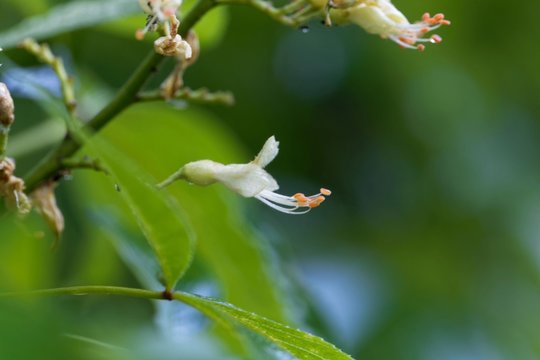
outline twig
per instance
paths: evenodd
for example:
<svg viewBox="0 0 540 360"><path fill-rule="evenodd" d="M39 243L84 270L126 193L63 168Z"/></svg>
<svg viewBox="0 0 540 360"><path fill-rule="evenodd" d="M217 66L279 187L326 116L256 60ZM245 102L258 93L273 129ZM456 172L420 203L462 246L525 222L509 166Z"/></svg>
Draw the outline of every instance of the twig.
<svg viewBox="0 0 540 360"><path fill-rule="evenodd" d="M73 84L73 79L67 73L62 59L54 55L47 44L40 44L32 39L25 39L20 45L20 47L26 50L38 58L42 62L52 67L52 68L58 77L60 81L63 99L65 106L72 117L74 117L77 104L74 93Z"/></svg>
<svg viewBox="0 0 540 360"><path fill-rule="evenodd" d="M208 89L204 88L193 90L189 88L180 88L171 99L180 99L198 103L231 106L235 103L234 95L228 91L222 91L210 92ZM164 100L164 96L158 89L154 91L142 92L137 96L138 101L143 102Z"/></svg>
<svg viewBox="0 0 540 360"><path fill-rule="evenodd" d="M278 22L287 26L296 27L306 22L315 17L317 17L323 14L322 10L315 7L305 0L296 0L280 8L275 6L271 1L261 0L217 0L219 4L240 5L246 5L251 6L266 14Z"/></svg>
<svg viewBox="0 0 540 360"><path fill-rule="evenodd" d="M81 159L66 159L62 161L62 168L67 170L76 169L89 169L104 173L109 174L108 170L105 168L99 159L93 159L88 157L84 157Z"/></svg>

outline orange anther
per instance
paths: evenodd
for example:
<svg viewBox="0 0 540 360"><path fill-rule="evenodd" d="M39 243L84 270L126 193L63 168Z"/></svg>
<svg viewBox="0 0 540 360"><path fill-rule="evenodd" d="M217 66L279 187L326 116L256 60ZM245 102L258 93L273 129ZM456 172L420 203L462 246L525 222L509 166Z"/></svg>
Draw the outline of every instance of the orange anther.
<svg viewBox="0 0 540 360"><path fill-rule="evenodd" d="M421 29L420 30L421 33L425 33L429 32L429 28L425 27Z"/></svg>
<svg viewBox="0 0 540 360"><path fill-rule="evenodd" d="M452 23L448 20L442 20L440 23L443 25L449 25Z"/></svg>
<svg viewBox="0 0 540 360"><path fill-rule="evenodd" d="M144 30L137 30L135 34L135 38L138 40L142 40L143 39L145 34Z"/></svg>
<svg viewBox="0 0 540 360"><path fill-rule="evenodd" d="M324 188L321 188L320 191L320 193L326 196L332 195L331 194L332 192L328 189Z"/></svg>
<svg viewBox="0 0 540 360"><path fill-rule="evenodd" d="M422 19L425 22L429 22L431 18L429 13L427 12L423 14Z"/></svg>
<svg viewBox="0 0 540 360"><path fill-rule="evenodd" d="M421 52L423 52L425 49L425 45L421 44L417 45L417 50Z"/></svg>
<svg viewBox="0 0 540 360"><path fill-rule="evenodd" d="M305 195L301 193L296 193L298 194L293 195L293 198L297 201L300 206L306 206L307 203L309 203L310 199L305 196Z"/></svg>
<svg viewBox="0 0 540 360"><path fill-rule="evenodd" d="M324 196L319 196L311 201L308 205L310 208L314 208L319 206L325 200Z"/></svg>

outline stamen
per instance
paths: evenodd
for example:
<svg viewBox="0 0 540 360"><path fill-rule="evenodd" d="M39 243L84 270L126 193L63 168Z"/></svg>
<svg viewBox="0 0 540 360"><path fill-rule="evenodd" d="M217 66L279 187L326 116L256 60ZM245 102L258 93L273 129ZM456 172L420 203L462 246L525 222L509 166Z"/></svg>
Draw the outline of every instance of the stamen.
<svg viewBox="0 0 540 360"><path fill-rule="evenodd" d="M290 214L303 214L308 212L313 208L318 207L321 203L325 201L325 196L330 196L331 191L325 188L321 188L318 194L307 196L302 193L297 193L292 196L286 196L266 190L264 190L255 197L262 202L278 211ZM303 210L298 210L302 208L306 208Z"/></svg>
<svg viewBox="0 0 540 360"><path fill-rule="evenodd" d="M451 23L444 18L444 14L440 13L433 16L433 17L427 12L422 15L422 21L412 24L404 24L396 25L394 33L387 35L388 38L397 43L400 47L414 49L421 51L425 51L425 45L416 43L428 42L435 43L440 43L443 39L438 35L433 35L428 38L423 38L424 34L434 30L443 25L448 25Z"/></svg>

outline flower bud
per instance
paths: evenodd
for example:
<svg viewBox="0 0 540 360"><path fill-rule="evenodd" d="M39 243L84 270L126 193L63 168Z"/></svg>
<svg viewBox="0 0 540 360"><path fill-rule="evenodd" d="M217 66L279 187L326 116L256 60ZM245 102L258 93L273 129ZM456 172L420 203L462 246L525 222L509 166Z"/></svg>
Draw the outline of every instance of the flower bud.
<svg viewBox="0 0 540 360"><path fill-rule="evenodd" d="M5 84L0 82L0 124L5 127L9 127L13 123L14 119L14 105L13 100L7 87Z"/></svg>

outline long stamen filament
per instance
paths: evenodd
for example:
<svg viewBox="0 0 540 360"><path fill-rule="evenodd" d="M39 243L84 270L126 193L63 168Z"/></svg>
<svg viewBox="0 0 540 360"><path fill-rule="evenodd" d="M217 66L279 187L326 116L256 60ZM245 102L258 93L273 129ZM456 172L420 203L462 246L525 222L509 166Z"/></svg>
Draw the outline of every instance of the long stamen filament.
<svg viewBox="0 0 540 360"><path fill-rule="evenodd" d="M322 188L318 194L307 196L301 193L298 193L292 196L287 196L266 190L263 191L255 197L262 202L278 211L290 214L303 214L308 212L313 208L317 207L325 200L325 196L329 196L332 192L330 190ZM299 209L303 209L304 210L296 211Z"/></svg>

